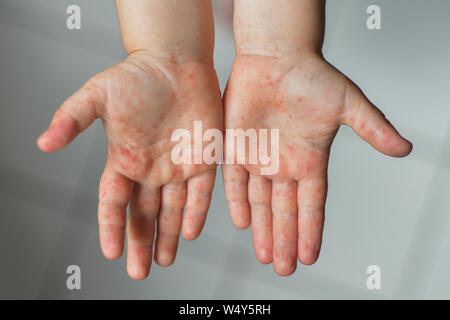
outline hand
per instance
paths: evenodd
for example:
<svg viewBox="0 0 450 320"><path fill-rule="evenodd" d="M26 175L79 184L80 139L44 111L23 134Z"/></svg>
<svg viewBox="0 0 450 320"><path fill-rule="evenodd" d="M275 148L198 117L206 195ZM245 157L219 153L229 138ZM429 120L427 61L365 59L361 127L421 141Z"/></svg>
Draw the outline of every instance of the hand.
<svg viewBox="0 0 450 320"><path fill-rule="evenodd" d="M108 159L100 182L98 215L101 247L105 258L118 259L123 253L127 207L130 203L127 231L127 272L133 279L144 279L148 275L152 259L156 218L157 222L157 233L155 247L155 261L163 267L173 263L176 254L184 206L186 205L183 227L183 234L186 239L193 239L198 236L203 226L210 202L216 171L215 165L175 165L171 158L171 151L176 142L171 142L171 134L175 129L184 128L192 132L194 120L202 120L203 129L214 128L222 130L222 102L216 75L212 67L198 62L187 62L179 63L149 56L144 50L132 54L123 62L93 77L57 111L48 130L38 140L38 145L41 150L49 152L61 149L67 145L97 118L101 118L108 140Z"/></svg>
<svg viewBox="0 0 450 320"><path fill-rule="evenodd" d="M357 86L329 64L318 54L295 54L276 57L249 55L239 55L235 61L225 96L225 126L227 130L231 128L279 129L280 138L279 149L280 156L278 173L268 176L261 176L262 164L223 165L223 175L226 195L232 220L239 229L252 225L253 243L257 259L263 263L273 262L275 271L281 275L288 275L296 271L297 259L304 264L313 264L318 257L321 244L327 188L327 168L331 144L341 124L351 126L356 133L382 153L396 157L406 156L412 149L411 143L401 137L378 109L370 103Z"/></svg>

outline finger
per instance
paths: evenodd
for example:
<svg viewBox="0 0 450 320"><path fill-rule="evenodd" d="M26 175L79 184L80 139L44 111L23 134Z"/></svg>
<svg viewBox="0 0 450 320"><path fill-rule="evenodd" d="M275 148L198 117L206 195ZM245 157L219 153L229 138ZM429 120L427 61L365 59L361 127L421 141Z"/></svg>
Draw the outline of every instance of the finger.
<svg viewBox="0 0 450 320"><path fill-rule="evenodd" d="M197 176L192 177L188 180L187 187L187 197L185 214L183 222L183 236L188 240L192 240L198 237L203 228L207 213L209 208L216 175L216 167L214 169Z"/></svg>
<svg viewBox="0 0 450 320"><path fill-rule="evenodd" d="M183 212L183 210L186 200L186 185L185 181L180 183L171 183L163 186L161 193L161 202L160 211L158 216L157 233L155 249L155 261L162 266L169 266L174 262L177 250Z"/></svg>
<svg viewBox="0 0 450 320"><path fill-rule="evenodd" d="M256 256L260 262L266 264L272 262L273 258L273 246L272 223L271 195L272 189L272 185L271 181L263 177L250 174L249 179L248 194L251 214L253 242Z"/></svg>
<svg viewBox="0 0 450 320"><path fill-rule="evenodd" d="M225 193L231 218L235 226L240 229L244 229L249 227L251 221L250 218L250 210L248 200L248 173L246 169L239 165L230 165L222 164L222 171Z"/></svg>
<svg viewBox="0 0 450 320"><path fill-rule="evenodd" d="M310 179L299 182L297 200L298 198L298 229L299 233L298 244L298 257L300 262L306 265L311 265L316 261L319 255L321 246L324 221L324 213L327 191L327 182L326 178L321 178L317 179Z"/></svg>
<svg viewBox="0 0 450 320"><path fill-rule="evenodd" d="M149 273L152 261L153 248L155 229L155 220L159 210L160 202L160 188L154 189L147 188L143 185L139 184L135 184L133 190L129 214L127 229L128 240L127 245L127 270L130 277L137 280L145 279Z"/></svg>
<svg viewBox="0 0 450 320"><path fill-rule="evenodd" d="M101 90L90 81L65 102L55 114L49 127L37 140L38 147L43 151L48 152L52 152L63 148L69 144L77 135L88 128L98 116L98 111L99 107L103 102L103 94Z"/></svg>
<svg viewBox="0 0 450 320"><path fill-rule="evenodd" d="M297 264L297 241L298 237L297 230L297 182L280 182L272 181L272 201L273 223L273 254L274 268L277 273L284 276L290 275L295 271Z"/></svg>
<svg viewBox="0 0 450 320"><path fill-rule="evenodd" d="M350 82L347 89L346 103L343 122L352 127L355 132L362 138L373 146L377 150L387 155L395 157L402 157L408 155L412 149L412 144L401 136L385 117L382 112L371 103L357 86Z"/></svg>
<svg viewBox="0 0 450 320"><path fill-rule="evenodd" d="M107 164L100 181L99 188L98 221L99 223L99 235L101 248L104 256L109 259L117 259L121 257L124 247L126 216L126 212L131 193L131 181L122 175L110 169Z"/></svg>

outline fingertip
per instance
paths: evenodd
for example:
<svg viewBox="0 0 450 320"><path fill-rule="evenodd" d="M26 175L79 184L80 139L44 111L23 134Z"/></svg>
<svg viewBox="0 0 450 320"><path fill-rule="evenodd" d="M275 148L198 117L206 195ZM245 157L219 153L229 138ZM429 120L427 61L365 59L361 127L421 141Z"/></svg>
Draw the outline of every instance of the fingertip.
<svg viewBox="0 0 450 320"><path fill-rule="evenodd" d="M124 250L124 241L125 236L124 231L122 226L118 225L106 224L101 224L99 221L99 237L100 247L103 255L106 259L111 260L115 260L120 259L122 255Z"/></svg>
<svg viewBox="0 0 450 320"><path fill-rule="evenodd" d="M101 247L102 253L105 258L109 260L116 260L120 259L123 253L123 249L119 248L118 246L114 247L106 247L102 245Z"/></svg>
<svg viewBox="0 0 450 320"><path fill-rule="evenodd" d="M363 139L369 143L380 152L386 155L394 157L404 157L411 153L412 149L412 143L403 138L392 124L379 109L372 104L356 86L351 86L351 91L349 96L352 103L349 103L348 113L345 117L344 123L352 127L355 132Z"/></svg>
<svg viewBox="0 0 450 320"><path fill-rule="evenodd" d="M318 232L310 233L300 233L298 243L298 261L304 265L312 265L318 260L320 253L322 242L322 231Z"/></svg>
<svg viewBox="0 0 450 320"><path fill-rule="evenodd" d="M300 263L301 263L304 265L312 265L316 263L318 259L320 253L308 252L307 253L299 255L298 259Z"/></svg>
<svg viewBox="0 0 450 320"><path fill-rule="evenodd" d="M240 230L245 230L249 228L251 224L250 221L244 220L236 220L238 221L233 221L234 226Z"/></svg>
<svg viewBox="0 0 450 320"><path fill-rule="evenodd" d="M250 225L251 221L250 214L250 205L248 201L248 184L249 174L247 170L239 165L222 165L222 171L225 193L228 207L232 222L239 229L247 229Z"/></svg>
<svg viewBox="0 0 450 320"><path fill-rule="evenodd" d="M41 151L46 152L50 152L51 150L49 147L49 142L47 136L47 132L44 132L36 141L37 146Z"/></svg>
<svg viewBox="0 0 450 320"><path fill-rule="evenodd" d="M268 264L273 262L272 250L271 250L267 248L261 248L257 250L256 251L256 257L259 262L263 264Z"/></svg>
<svg viewBox="0 0 450 320"><path fill-rule="evenodd" d="M381 150L380 151L385 154L392 157L399 158L405 157L411 153L413 148L413 144L409 141L398 135L396 139L394 138L388 139L387 137L385 140L385 148Z"/></svg>
<svg viewBox="0 0 450 320"><path fill-rule="evenodd" d="M397 153L396 157L405 157L409 155L412 151L413 149L413 145L410 141L403 138L402 137L403 141L402 145L398 150L398 155Z"/></svg>
<svg viewBox="0 0 450 320"><path fill-rule="evenodd" d="M66 121L60 120L55 123L40 136L37 140L37 144L40 150L47 152L53 152L61 149L68 145L73 139L76 135L76 124L71 121Z"/></svg>
<svg viewBox="0 0 450 320"><path fill-rule="evenodd" d="M201 232L202 231L198 231L191 227L187 227L183 226L182 233L183 236L186 240L191 241L192 241L198 238Z"/></svg>
<svg viewBox="0 0 450 320"><path fill-rule="evenodd" d="M147 246L129 246L127 253L128 254L127 261L127 272L130 277L135 280L144 280L149 275L151 267L152 261L152 250L148 250Z"/></svg>
<svg viewBox="0 0 450 320"><path fill-rule="evenodd" d="M116 243L110 239L108 239L104 236L105 230L101 230L100 233L100 245L102 253L105 258L109 260L116 260L118 259L122 256L124 248L123 249L123 244L117 243Z"/></svg>
<svg viewBox="0 0 450 320"><path fill-rule="evenodd" d="M296 263L292 263L285 261L279 261L275 263L274 264L274 269L277 274L281 276L286 277L291 275L296 271L297 265Z"/></svg>
<svg viewBox="0 0 450 320"><path fill-rule="evenodd" d="M44 152L53 152L65 147L66 143L64 142L60 142L62 141L61 136L57 131L58 128L52 127L48 129L37 139L37 145L40 150Z"/></svg>
<svg viewBox="0 0 450 320"><path fill-rule="evenodd" d="M182 229L182 235L186 240L191 241L197 239L200 235L202 231L205 224L206 219L207 211L201 210L200 211L196 210L191 210L187 204L187 206L183 220ZM190 201L188 194L188 202Z"/></svg>
<svg viewBox="0 0 450 320"><path fill-rule="evenodd" d="M231 219L236 228L243 230L248 229L251 224L250 211L250 207L248 203L249 202L239 201L229 201L229 208Z"/></svg>
<svg viewBox="0 0 450 320"><path fill-rule="evenodd" d="M155 255L155 261L158 265L162 267L166 267L170 266L174 263L175 259L175 255L166 251L164 251L158 250Z"/></svg>
<svg viewBox="0 0 450 320"><path fill-rule="evenodd" d="M391 125L388 121L383 118L383 123L374 128L365 130L356 131L356 133L366 141L370 143L375 149L384 154L388 156L399 158L404 157L411 153L413 146L411 142L401 136L394 126Z"/></svg>
<svg viewBox="0 0 450 320"><path fill-rule="evenodd" d="M139 267L135 265L128 265L127 268L127 272L130 278L134 280L144 280L148 277L150 270L147 270L141 267Z"/></svg>

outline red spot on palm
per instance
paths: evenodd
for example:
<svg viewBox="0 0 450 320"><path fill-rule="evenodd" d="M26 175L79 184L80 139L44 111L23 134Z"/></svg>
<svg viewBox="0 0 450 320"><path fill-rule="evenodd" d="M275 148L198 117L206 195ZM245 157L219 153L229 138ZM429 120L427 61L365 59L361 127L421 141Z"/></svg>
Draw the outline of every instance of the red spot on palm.
<svg viewBox="0 0 450 320"><path fill-rule="evenodd" d="M367 123L364 121L362 121L361 125L361 129L364 130L365 130Z"/></svg>

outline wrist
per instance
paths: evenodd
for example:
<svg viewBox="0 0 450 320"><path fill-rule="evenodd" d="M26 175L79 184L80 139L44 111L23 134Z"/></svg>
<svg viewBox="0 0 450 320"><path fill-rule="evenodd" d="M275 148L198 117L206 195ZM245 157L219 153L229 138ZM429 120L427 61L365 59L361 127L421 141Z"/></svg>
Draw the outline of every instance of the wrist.
<svg viewBox="0 0 450 320"><path fill-rule="evenodd" d="M188 48L181 46L174 46L176 45L168 46L148 46L144 44L143 45L125 46L126 51L129 56L139 56L168 61L179 64L189 62L197 62L209 66L213 66L213 49L207 48Z"/></svg>
<svg viewBox="0 0 450 320"><path fill-rule="evenodd" d="M292 69L301 66L311 65L324 60L323 54L313 51L305 50L304 51L290 52L284 52L282 53L278 51L276 56L270 52L270 54L266 51L263 53L242 53L236 55L235 63L252 63L249 61L266 61L265 63L269 65L273 63L283 72L287 72Z"/></svg>
<svg viewBox="0 0 450 320"><path fill-rule="evenodd" d="M214 41L214 27L211 4L210 0L169 1L165 0L138 1L116 0L124 47L129 55L135 52L144 51L153 56L176 62L196 61L212 65Z"/></svg>
<svg viewBox="0 0 450 320"><path fill-rule="evenodd" d="M290 43L288 44L279 42L270 44L263 44L256 42L248 41L241 43L236 43L236 55L241 56L248 55L263 56L279 58L288 57L298 57L315 55L318 56L322 56L322 47L323 46L309 43L295 43L297 44Z"/></svg>
<svg viewBox="0 0 450 320"><path fill-rule="evenodd" d="M277 2L272 0L235 0L234 28L237 54L279 56L309 53L321 54L325 27L324 23L325 19L325 0L292 0L281 5Z"/></svg>

